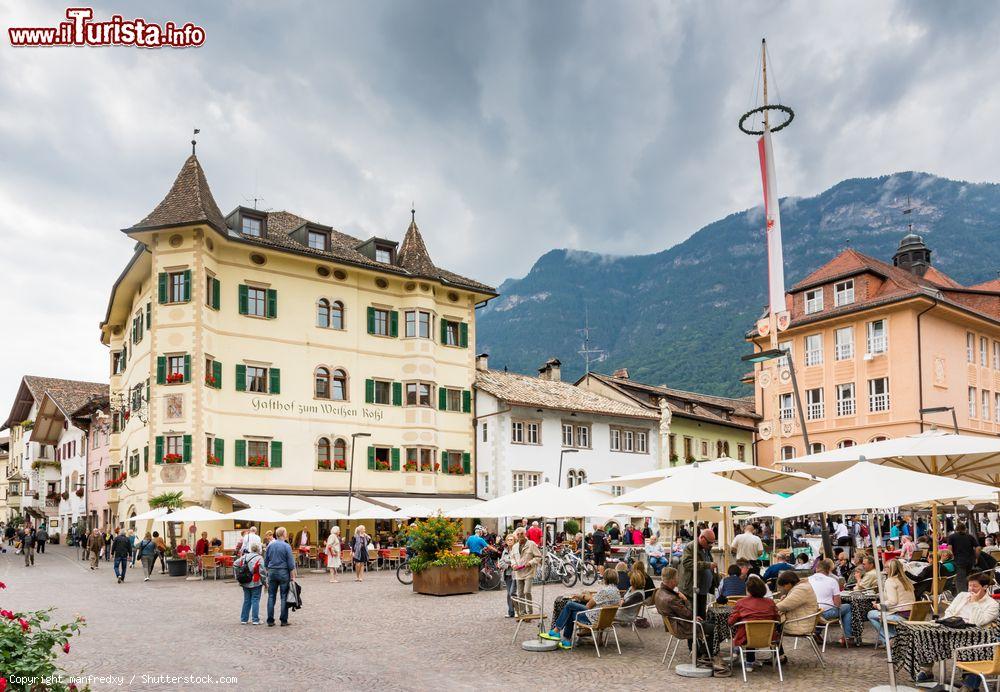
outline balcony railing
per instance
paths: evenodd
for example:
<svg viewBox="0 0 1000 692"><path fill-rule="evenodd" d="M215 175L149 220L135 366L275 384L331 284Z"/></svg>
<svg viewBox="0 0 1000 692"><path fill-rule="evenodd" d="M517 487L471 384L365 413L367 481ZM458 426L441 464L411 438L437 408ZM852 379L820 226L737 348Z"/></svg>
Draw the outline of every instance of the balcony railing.
<svg viewBox="0 0 1000 692"><path fill-rule="evenodd" d="M855 415L856 409L856 399L845 399L837 402L837 416L851 416Z"/></svg>
<svg viewBox="0 0 1000 692"><path fill-rule="evenodd" d="M854 356L852 343L836 344L836 360L840 361L852 359Z"/></svg>
<svg viewBox="0 0 1000 692"><path fill-rule="evenodd" d="M780 420L792 420L794 417L794 408L781 408L780 411Z"/></svg>
<svg viewBox="0 0 1000 692"><path fill-rule="evenodd" d="M820 419L824 417L824 411L825 407L823 403L812 403L807 405L807 418L810 420Z"/></svg>
<svg viewBox="0 0 1000 692"><path fill-rule="evenodd" d="M869 408L871 412L880 412L888 410L889 406L889 393L883 393L881 394L875 394L870 396L869 401Z"/></svg>
<svg viewBox="0 0 1000 692"><path fill-rule="evenodd" d="M806 366L819 365L823 363L823 351L820 349L806 351L805 362Z"/></svg>
<svg viewBox="0 0 1000 692"><path fill-rule="evenodd" d="M882 334L881 336L873 336L869 337L867 342L868 354L875 355L885 353L887 349L887 338Z"/></svg>

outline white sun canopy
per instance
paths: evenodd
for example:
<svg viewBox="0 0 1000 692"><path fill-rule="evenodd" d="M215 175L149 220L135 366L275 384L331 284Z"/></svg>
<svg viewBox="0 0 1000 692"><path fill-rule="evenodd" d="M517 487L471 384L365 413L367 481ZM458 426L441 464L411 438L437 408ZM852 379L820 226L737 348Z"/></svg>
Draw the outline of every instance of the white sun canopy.
<svg viewBox="0 0 1000 692"><path fill-rule="evenodd" d="M725 457L712 460L698 462L699 468L771 493L782 492L794 493L812 485L818 480L805 473L788 472L768 467L756 466L737 460ZM618 486L634 488L642 487L671 476L688 465L663 468L594 482L593 485L604 486Z"/></svg>
<svg viewBox="0 0 1000 692"><path fill-rule="evenodd" d="M202 522L224 520L228 518L226 515L205 508L200 506L194 505L163 515L157 519L160 521L175 522Z"/></svg>
<svg viewBox="0 0 1000 692"><path fill-rule="evenodd" d="M692 465L674 468L668 477L624 494L614 499L615 503L649 508L665 506L672 507L690 507L696 502L709 507L757 504L769 505L774 502L775 496L762 490L737 482L703 467L699 462Z"/></svg>
<svg viewBox="0 0 1000 692"><path fill-rule="evenodd" d="M575 493L547 482L484 502L446 512L445 516L456 518L474 517L479 518L532 517L557 518L597 516L607 515L607 510L582 493Z"/></svg>

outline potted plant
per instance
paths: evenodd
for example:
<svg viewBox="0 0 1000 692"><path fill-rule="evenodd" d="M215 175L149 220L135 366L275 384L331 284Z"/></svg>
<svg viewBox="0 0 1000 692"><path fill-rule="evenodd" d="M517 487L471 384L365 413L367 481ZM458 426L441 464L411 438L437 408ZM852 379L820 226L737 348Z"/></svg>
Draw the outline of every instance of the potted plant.
<svg viewBox="0 0 1000 692"><path fill-rule="evenodd" d="M453 464L449 466L448 473L454 475L462 475L464 471L463 467L460 463L458 464Z"/></svg>
<svg viewBox="0 0 1000 692"><path fill-rule="evenodd" d="M382 460L377 460L375 463L375 469L381 471L388 471L390 468L390 462Z"/></svg>
<svg viewBox="0 0 1000 692"><path fill-rule="evenodd" d="M61 493L61 497L64 501L69 499L69 493L68 491L64 491Z"/></svg>
<svg viewBox="0 0 1000 692"><path fill-rule="evenodd" d="M414 472L418 470L418 465L416 461L405 462L403 469L409 472Z"/></svg>
<svg viewBox="0 0 1000 692"><path fill-rule="evenodd" d="M216 378L212 374L208 373L205 377L205 384L211 387L215 387L216 383Z"/></svg>
<svg viewBox="0 0 1000 692"><path fill-rule="evenodd" d="M50 492L46 495L46 499L51 500L58 500L60 496L61 495L57 492L53 491L54 492Z"/></svg>
<svg viewBox="0 0 1000 692"><path fill-rule="evenodd" d="M181 463L183 459L182 455L175 453L168 453L163 455L163 463L170 464Z"/></svg>
<svg viewBox="0 0 1000 692"><path fill-rule="evenodd" d="M219 458L214 454L208 452L206 459L206 463L209 465L213 465L217 466L221 465Z"/></svg>
<svg viewBox="0 0 1000 692"><path fill-rule="evenodd" d="M318 461L318 470L331 470L331 461L328 459Z"/></svg>
<svg viewBox="0 0 1000 692"><path fill-rule="evenodd" d="M247 462L248 467L263 468L268 467L268 459L266 456L260 455L258 456L254 456L248 457Z"/></svg>
<svg viewBox="0 0 1000 692"><path fill-rule="evenodd" d="M75 491L75 492L77 496L82 498L84 495L84 488L82 487L78 487Z"/></svg>
<svg viewBox="0 0 1000 692"><path fill-rule="evenodd" d="M168 384L183 383L184 381L184 374L179 372L175 372L167 375L166 377L166 381Z"/></svg>
<svg viewBox="0 0 1000 692"><path fill-rule="evenodd" d="M105 486L106 489L118 488L124 483L127 478L127 472L122 472L117 476L113 478L106 481Z"/></svg>
<svg viewBox="0 0 1000 692"><path fill-rule="evenodd" d="M346 460L342 459L339 459L334 461L334 470L347 470Z"/></svg>
<svg viewBox="0 0 1000 692"><path fill-rule="evenodd" d="M409 563L413 576L413 589L415 593L441 596L477 592L479 588L478 579L479 558L474 555L467 555L453 552L452 548L459 534L458 521L449 520L439 515L415 523L407 528L408 551L412 554Z"/></svg>

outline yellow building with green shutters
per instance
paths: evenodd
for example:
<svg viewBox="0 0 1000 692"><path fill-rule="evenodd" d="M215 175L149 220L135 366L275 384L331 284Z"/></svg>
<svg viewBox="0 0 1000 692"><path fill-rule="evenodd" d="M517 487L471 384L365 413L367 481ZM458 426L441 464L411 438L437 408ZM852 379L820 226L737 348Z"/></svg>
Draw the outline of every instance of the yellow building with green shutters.
<svg viewBox="0 0 1000 692"><path fill-rule="evenodd" d="M313 504L343 508L349 484L363 497L394 506L410 503L446 508L475 498L474 430L471 390L474 379L475 307L497 295L491 287L434 266L413 218L400 244L379 236L364 241L287 212L264 212L239 206L223 217L196 156L189 157L166 197L144 220L123 231L136 245L135 253L113 287L100 338L110 348L113 427L111 458L128 476L110 499L119 522L146 510L151 496L180 491L185 500L222 511L254 503L287 512Z"/></svg>

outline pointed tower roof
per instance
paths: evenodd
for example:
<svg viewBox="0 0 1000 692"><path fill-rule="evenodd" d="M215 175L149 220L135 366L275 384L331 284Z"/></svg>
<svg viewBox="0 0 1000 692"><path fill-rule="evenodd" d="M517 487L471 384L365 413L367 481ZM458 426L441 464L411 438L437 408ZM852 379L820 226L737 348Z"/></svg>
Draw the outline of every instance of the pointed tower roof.
<svg viewBox="0 0 1000 692"><path fill-rule="evenodd" d="M224 218L212 194L203 170L196 156L192 154L185 162L177 176L169 192L150 214L133 226L132 230L166 227L203 222L208 223L221 232L226 228Z"/></svg>
<svg viewBox="0 0 1000 692"><path fill-rule="evenodd" d="M425 276L436 276L438 271L429 256L426 246L415 222L415 212L411 210L412 218L398 253L398 264L412 273Z"/></svg>

